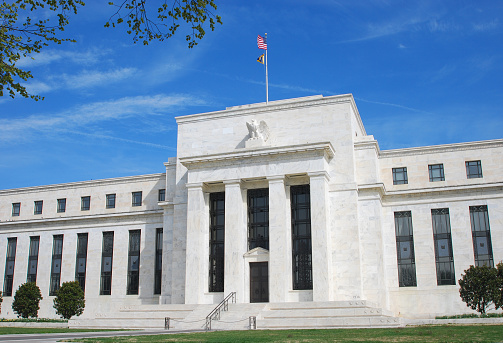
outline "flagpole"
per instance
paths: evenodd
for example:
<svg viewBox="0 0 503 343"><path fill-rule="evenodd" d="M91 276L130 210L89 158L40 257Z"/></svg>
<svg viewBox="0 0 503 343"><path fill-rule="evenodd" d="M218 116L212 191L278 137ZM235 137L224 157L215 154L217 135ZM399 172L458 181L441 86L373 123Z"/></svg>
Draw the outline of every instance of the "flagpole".
<svg viewBox="0 0 503 343"><path fill-rule="evenodd" d="M266 47L265 54L265 61L266 79L266 104L268 104L268 75L267 54L268 49ZM265 33L265 39L267 45L267 33Z"/></svg>

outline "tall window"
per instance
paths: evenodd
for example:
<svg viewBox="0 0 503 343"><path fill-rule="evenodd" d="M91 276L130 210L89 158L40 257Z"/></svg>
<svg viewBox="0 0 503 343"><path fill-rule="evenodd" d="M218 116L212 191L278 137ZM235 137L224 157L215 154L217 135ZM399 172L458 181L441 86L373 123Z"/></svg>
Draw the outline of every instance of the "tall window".
<svg viewBox="0 0 503 343"><path fill-rule="evenodd" d="M300 186L291 186L290 190L291 196L292 250L293 286L293 290L304 290L313 288L312 267L312 252L310 202L310 185L302 185Z"/></svg>
<svg viewBox="0 0 503 343"><path fill-rule="evenodd" d="M5 296L12 296L13 281L15 262L17 240L16 236L12 238L8 238L8 242L6 260L3 294Z"/></svg>
<svg viewBox="0 0 503 343"><path fill-rule="evenodd" d="M38 262L39 248L40 237L39 236L30 237L29 257L28 261L27 282L36 282Z"/></svg>
<svg viewBox="0 0 503 343"><path fill-rule="evenodd" d="M404 184L408 184L407 169L406 167L401 167L403 168L392 168L393 182L394 185Z"/></svg>
<svg viewBox="0 0 503 343"><path fill-rule="evenodd" d="M140 191L138 192L132 192L132 206L141 206L142 204L142 192Z"/></svg>
<svg viewBox="0 0 503 343"><path fill-rule="evenodd" d="M116 194L107 194L106 197L106 208L108 209L115 208L116 202Z"/></svg>
<svg viewBox="0 0 503 343"><path fill-rule="evenodd" d="M210 235L209 248L210 252L209 259L209 292L224 292L224 261L225 229L225 195L224 191L219 193L210 193Z"/></svg>
<svg viewBox="0 0 503 343"><path fill-rule="evenodd" d="M154 294L161 294L162 274L162 258L163 236L163 228L157 228L156 233L156 249L155 264L154 287Z"/></svg>
<svg viewBox="0 0 503 343"><path fill-rule="evenodd" d="M475 265L478 266L486 265L492 267L494 266L490 229L488 215L488 210L486 204L481 206L470 206L470 215L475 259Z"/></svg>
<svg viewBox="0 0 503 343"><path fill-rule="evenodd" d="M114 236L114 232L103 232L102 262L101 270L101 274L100 295L111 295L112 268L113 250Z"/></svg>
<svg viewBox="0 0 503 343"><path fill-rule="evenodd" d="M87 260L88 240L88 233L79 233L77 236L77 242L76 263L75 280L78 281L83 291L85 291L86 271Z"/></svg>
<svg viewBox="0 0 503 343"><path fill-rule="evenodd" d="M140 248L141 234L141 230L129 230L129 240L128 263L127 291L128 295L138 294L139 290L139 279L140 257Z"/></svg>
<svg viewBox="0 0 503 343"><path fill-rule="evenodd" d="M435 165L430 165L428 166L429 170L429 181L432 182L441 181L445 181L443 164L433 164Z"/></svg>
<svg viewBox="0 0 503 343"><path fill-rule="evenodd" d="M84 211L90 210L90 196L85 196L81 197L81 210Z"/></svg>
<svg viewBox="0 0 503 343"><path fill-rule="evenodd" d="M482 178L482 172L481 161L479 160L477 161L469 161L465 162L466 168L467 178Z"/></svg>
<svg viewBox="0 0 503 343"><path fill-rule="evenodd" d="M42 214L43 201L35 201L34 204L34 214Z"/></svg>
<svg viewBox="0 0 503 343"><path fill-rule="evenodd" d="M165 201L165 189L159 189L158 194L158 200L159 202L164 201Z"/></svg>
<svg viewBox="0 0 503 343"><path fill-rule="evenodd" d="M411 215L411 211L406 211L402 212L394 212L397 253L398 272L399 280L399 286L402 287L416 286L416 274L414 250L413 233Z"/></svg>
<svg viewBox="0 0 503 343"><path fill-rule="evenodd" d="M455 274L453 256L449 209L446 208L442 209L431 209L434 240L435 253L437 277L437 285L456 285Z"/></svg>
<svg viewBox="0 0 503 343"><path fill-rule="evenodd" d="M19 216L20 214L20 205L22 204L18 203L13 203L12 206L12 216Z"/></svg>
<svg viewBox="0 0 503 343"><path fill-rule="evenodd" d="M254 189L248 190L248 245L250 250L256 247L261 247L265 249L269 249L269 199L268 188L264 189Z"/></svg>
<svg viewBox="0 0 503 343"><path fill-rule="evenodd" d="M49 296L55 295L60 286L61 265L62 261L63 237L63 235L53 235L53 244L52 261L50 281L50 289Z"/></svg>
<svg viewBox="0 0 503 343"><path fill-rule="evenodd" d="M66 211L66 198L62 198L64 199L57 199L57 211L58 213L62 213Z"/></svg>

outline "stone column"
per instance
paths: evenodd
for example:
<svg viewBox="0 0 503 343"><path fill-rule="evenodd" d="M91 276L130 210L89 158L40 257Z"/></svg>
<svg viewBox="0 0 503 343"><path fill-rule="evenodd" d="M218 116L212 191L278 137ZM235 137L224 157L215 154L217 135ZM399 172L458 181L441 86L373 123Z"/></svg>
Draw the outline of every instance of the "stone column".
<svg viewBox="0 0 503 343"><path fill-rule="evenodd" d="M291 228L287 226L287 219L289 212L285 188L284 175L279 176L267 177L269 184L269 302L285 302L287 297L288 291L292 289L291 280L292 267L291 266L291 248L289 249L291 238Z"/></svg>
<svg viewBox="0 0 503 343"><path fill-rule="evenodd" d="M324 171L321 172L309 173L310 181L311 217L312 253L313 287L313 301L333 301L332 255L331 238L329 223L328 188L329 175Z"/></svg>
<svg viewBox="0 0 503 343"><path fill-rule="evenodd" d="M244 262L243 256L247 250L247 226L246 203L245 195L241 187L241 181L238 179L224 181L225 187L225 250L224 273L224 297L231 292L236 292L237 302L240 303L247 302L244 298L245 289Z"/></svg>
<svg viewBox="0 0 503 343"><path fill-rule="evenodd" d="M186 264L187 276L185 282L185 304L197 304L203 301L204 294L207 290L207 285L205 282L208 271L206 267L208 258L208 241L204 238L208 236L208 213L202 183L196 183L192 184L187 184L188 193L187 206L187 230L186 253Z"/></svg>
<svg viewBox="0 0 503 343"><path fill-rule="evenodd" d="M162 262L161 292L161 294L159 301L160 304L168 304L172 303L172 279L173 265L173 240L174 206L172 202L163 206L164 213L163 218L163 229ZM154 269L155 267L155 261L154 263Z"/></svg>

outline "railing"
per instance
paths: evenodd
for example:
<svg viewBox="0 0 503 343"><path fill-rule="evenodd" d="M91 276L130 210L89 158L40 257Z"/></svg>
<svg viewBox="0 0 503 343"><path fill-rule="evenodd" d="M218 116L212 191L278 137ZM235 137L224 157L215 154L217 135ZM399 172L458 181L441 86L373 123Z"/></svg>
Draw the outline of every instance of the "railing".
<svg viewBox="0 0 503 343"><path fill-rule="evenodd" d="M211 324L212 320L219 320L221 311L227 311L228 309L228 305L230 300L232 300L232 304L236 302L236 292L232 292L223 299L210 313L206 318L205 329L207 331L211 330Z"/></svg>

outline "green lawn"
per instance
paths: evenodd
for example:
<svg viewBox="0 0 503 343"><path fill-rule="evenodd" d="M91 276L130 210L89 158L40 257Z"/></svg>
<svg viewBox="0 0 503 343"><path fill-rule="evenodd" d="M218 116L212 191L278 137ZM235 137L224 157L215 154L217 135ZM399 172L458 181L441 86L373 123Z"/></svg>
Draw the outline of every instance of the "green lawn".
<svg viewBox="0 0 503 343"><path fill-rule="evenodd" d="M424 326L388 329L347 329L325 330L264 330L242 331L226 331L202 333L193 333L147 336L102 338L96 339L79 339L74 341L83 342L176 342L216 342L220 343L231 342L288 342L292 343L297 342L384 342L388 343L421 342L503 342L503 325L441 325L437 326Z"/></svg>

